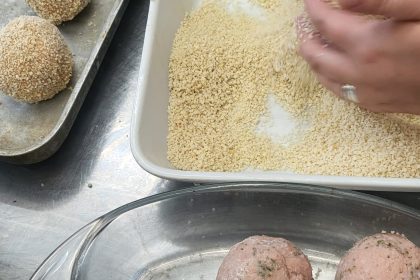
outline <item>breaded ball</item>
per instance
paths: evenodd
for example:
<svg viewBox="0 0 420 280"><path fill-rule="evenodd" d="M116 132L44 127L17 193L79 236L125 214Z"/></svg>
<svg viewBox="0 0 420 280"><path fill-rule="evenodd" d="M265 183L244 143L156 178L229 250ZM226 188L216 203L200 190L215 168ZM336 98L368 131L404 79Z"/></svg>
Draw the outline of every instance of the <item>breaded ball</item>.
<svg viewBox="0 0 420 280"><path fill-rule="evenodd" d="M290 242L284 239L265 236L254 236L248 238L232 247L218 271L217 280L235 280L239 279L244 280L312 280L312 269L307 257L303 254L304 253Z"/></svg>
<svg viewBox="0 0 420 280"><path fill-rule="evenodd" d="M339 264L335 279L338 280L364 280L368 279L377 280L420 280L420 250L410 241L402 235L392 234L377 234L372 236L367 237L356 243L354 247L346 254Z"/></svg>
<svg viewBox="0 0 420 280"><path fill-rule="evenodd" d="M66 44L57 27L45 20L38 17L22 16L13 20L0 31L0 91L1 91L17 100L29 103L35 103L52 98L66 87L69 82L72 75L73 58L71 52Z"/></svg>
<svg viewBox="0 0 420 280"><path fill-rule="evenodd" d="M48 20L57 25L65 21L70 21L76 16L89 4L90 0L26 0L29 6L41 17Z"/></svg>

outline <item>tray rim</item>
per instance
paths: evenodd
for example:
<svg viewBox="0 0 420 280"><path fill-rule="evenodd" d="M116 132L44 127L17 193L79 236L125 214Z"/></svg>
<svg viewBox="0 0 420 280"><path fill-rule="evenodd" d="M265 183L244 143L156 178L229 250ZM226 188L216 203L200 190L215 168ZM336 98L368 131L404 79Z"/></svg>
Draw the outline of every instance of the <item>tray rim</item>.
<svg viewBox="0 0 420 280"><path fill-rule="evenodd" d="M150 76L151 58L151 54L154 47L153 40L155 35L158 16L158 10L161 0L150 2L148 19L146 29L140 68L138 79L136 100L133 104L133 111L130 132L130 143L132 154L139 165L148 172L158 177L166 179L190 182L203 183L240 182L254 181L259 182L282 182L308 184L352 190L377 191L420 192L420 178L414 178L410 179L398 178L358 177L340 176L305 175L289 174L277 172L255 172L251 173L231 172L211 172L185 171L160 166L149 160L144 151L139 138L142 128L142 114L144 106L145 97L147 93L148 79Z"/></svg>
<svg viewBox="0 0 420 280"><path fill-rule="evenodd" d="M106 20L102 30L100 31L97 43L95 44L78 80L74 86L69 98L56 124L52 130L36 144L25 148L9 151L0 149L0 161L8 162L18 164L30 164L42 161L53 155L60 147L69 133L92 83L97 73L114 34L119 23L128 4L129 0L117 0L114 4L110 13ZM52 148L46 147L50 144Z"/></svg>

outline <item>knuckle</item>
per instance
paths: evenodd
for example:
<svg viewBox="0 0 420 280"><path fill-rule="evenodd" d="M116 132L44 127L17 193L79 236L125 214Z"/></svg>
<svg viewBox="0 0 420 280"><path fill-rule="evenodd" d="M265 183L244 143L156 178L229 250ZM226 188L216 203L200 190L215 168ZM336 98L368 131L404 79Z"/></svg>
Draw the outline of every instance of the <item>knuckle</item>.
<svg viewBox="0 0 420 280"><path fill-rule="evenodd" d="M340 24L332 20L322 18L317 20L317 22L315 26L317 26L319 32L323 35L333 38L340 38L344 36L342 35L348 32L347 27Z"/></svg>
<svg viewBox="0 0 420 280"><path fill-rule="evenodd" d="M349 32L348 27L337 23L338 22L336 22L329 21L324 24L324 31L326 35L327 33L330 38L331 36L331 39L341 40L345 37L348 37Z"/></svg>
<svg viewBox="0 0 420 280"><path fill-rule="evenodd" d="M379 61L382 55L381 51L377 48L372 46L362 46L364 47L360 47L357 51L356 54L361 62L366 64L370 64L375 63Z"/></svg>
<svg viewBox="0 0 420 280"><path fill-rule="evenodd" d="M321 32L325 31L328 27L328 22L325 18L315 17L316 18L312 18L313 25L314 24L317 28L320 32Z"/></svg>
<svg viewBox="0 0 420 280"><path fill-rule="evenodd" d="M321 64L319 60L319 56L312 54L310 55L309 55L307 60L310 66L313 71L318 72L321 68Z"/></svg>
<svg viewBox="0 0 420 280"><path fill-rule="evenodd" d="M299 51L301 55L307 62L311 68L314 71L320 68L320 58L319 60L320 55L315 53L310 47L305 44L302 44L299 49Z"/></svg>

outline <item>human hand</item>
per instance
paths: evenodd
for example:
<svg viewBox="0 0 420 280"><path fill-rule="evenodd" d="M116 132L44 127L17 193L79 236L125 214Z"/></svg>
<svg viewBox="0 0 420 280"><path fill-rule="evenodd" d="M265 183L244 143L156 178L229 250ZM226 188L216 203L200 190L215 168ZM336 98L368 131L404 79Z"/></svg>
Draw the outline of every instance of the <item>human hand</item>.
<svg viewBox="0 0 420 280"><path fill-rule="evenodd" d="M420 114L420 2L416 0L339 0L342 9L333 8L322 0L305 0L306 10L313 24L322 36L304 37L300 42L300 53L310 65L321 83L339 97L343 98L342 85L349 84L355 86L359 105L371 111ZM363 16L360 14L371 15L381 15L387 17L382 19Z"/></svg>

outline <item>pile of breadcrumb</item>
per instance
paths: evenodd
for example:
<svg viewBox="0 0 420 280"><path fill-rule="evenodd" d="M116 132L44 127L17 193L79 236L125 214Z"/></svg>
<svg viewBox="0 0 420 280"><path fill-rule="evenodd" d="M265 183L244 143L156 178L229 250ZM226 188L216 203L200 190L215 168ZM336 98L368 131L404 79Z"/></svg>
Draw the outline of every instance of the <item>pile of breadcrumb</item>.
<svg viewBox="0 0 420 280"><path fill-rule="evenodd" d="M304 174L419 178L420 174L420 123L418 117L392 114L377 114L365 111L355 105L339 100L318 84L307 65L297 54L297 38L295 30L295 20L303 10L302 0L207 0L199 8L187 15L177 33L174 42L169 67L170 102L169 111L168 160L177 168L184 170L211 171L240 171L248 169L289 171ZM267 134L257 131L262 119L270 114L267 101L273 95L276 101L293 119L296 124L304 124L304 129L292 137L287 145Z"/></svg>

